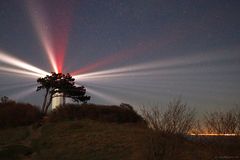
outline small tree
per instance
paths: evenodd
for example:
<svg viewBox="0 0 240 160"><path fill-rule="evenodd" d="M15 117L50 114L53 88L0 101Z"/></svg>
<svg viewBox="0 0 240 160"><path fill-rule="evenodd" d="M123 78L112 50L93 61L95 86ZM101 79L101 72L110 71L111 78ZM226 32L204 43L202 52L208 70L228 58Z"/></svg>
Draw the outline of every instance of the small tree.
<svg viewBox="0 0 240 160"><path fill-rule="evenodd" d="M185 134L189 132L192 128L194 126L195 120L195 112L194 110L187 107L187 104L183 103L182 103L181 99L176 99L178 100L174 100L168 104L168 108L166 112L163 115L162 124L163 130L164 130L168 133L172 133L177 134L175 133Z"/></svg>
<svg viewBox="0 0 240 160"><path fill-rule="evenodd" d="M89 99L90 101L90 96L85 96L86 90L84 86L77 87L74 82L75 80L68 72L66 75L61 73L54 73L53 71L51 75L48 75L42 78L38 78L37 81L40 85L37 87L37 91L39 91L43 89L47 90L46 91L44 98L44 100L42 106L42 110L41 108L42 113L46 114L51 103L52 103L52 99L55 93L62 93L64 97L68 97L73 99L73 100L77 102L81 102L86 103Z"/></svg>
<svg viewBox="0 0 240 160"><path fill-rule="evenodd" d="M10 99L6 96L2 96L4 97L1 97L0 103L3 104L11 103L15 103L16 102Z"/></svg>
<svg viewBox="0 0 240 160"><path fill-rule="evenodd" d="M2 98L1 96L1 103L5 104L8 103L9 99L7 96L3 96Z"/></svg>

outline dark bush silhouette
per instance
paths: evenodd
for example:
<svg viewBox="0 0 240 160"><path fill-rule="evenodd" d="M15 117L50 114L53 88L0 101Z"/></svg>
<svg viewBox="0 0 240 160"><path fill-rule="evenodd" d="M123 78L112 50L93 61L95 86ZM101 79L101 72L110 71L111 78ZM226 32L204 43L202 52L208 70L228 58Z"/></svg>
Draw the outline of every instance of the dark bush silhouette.
<svg viewBox="0 0 240 160"><path fill-rule="evenodd" d="M238 107L237 107L233 109L229 109L228 111L222 112L221 111L209 112L205 114L205 119L204 123L208 133L212 133L225 134L229 133L232 134L239 134L240 132L240 122L239 124L240 118L240 111Z"/></svg>
<svg viewBox="0 0 240 160"><path fill-rule="evenodd" d="M191 130L193 129L195 121L195 111L192 109L188 108L186 104L181 101L181 99L175 99L177 100L170 101L168 105L167 106L167 110L165 111L161 111L160 107L150 108L146 109L144 106L141 110L142 115L148 124L148 126L154 130L167 134L186 134Z"/></svg>
<svg viewBox="0 0 240 160"><path fill-rule="evenodd" d="M29 125L40 120L41 116L40 112L38 108L30 104L21 103L17 103L13 101L10 101L6 103L0 103L0 128L14 127L18 126Z"/></svg>
<svg viewBox="0 0 240 160"><path fill-rule="evenodd" d="M143 121L142 117L135 112L132 108L128 106L128 107L122 105L120 106L110 106L102 105L88 104L76 105L72 104L68 104L68 105L58 107L49 114L49 120L53 122L58 121L66 120L83 119L88 119L101 121L108 122L124 123L133 122L143 122Z"/></svg>
<svg viewBox="0 0 240 160"><path fill-rule="evenodd" d="M41 112L46 115L49 107L55 94L60 93L62 93L64 97L68 97L72 99L76 102L80 102L85 103L90 100L90 96L85 96L86 90L84 86L78 86L80 87L75 86L75 80L68 72L66 75L61 73L54 73L53 71L51 75L48 75L42 78L38 78L37 81L39 85L38 87L37 85L37 91L44 90L46 90L43 103L42 105Z"/></svg>
<svg viewBox="0 0 240 160"><path fill-rule="evenodd" d="M1 104L14 103L15 103L15 101L10 99L8 98L10 97L4 96L2 98L1 96L0 102Z"/></svg>

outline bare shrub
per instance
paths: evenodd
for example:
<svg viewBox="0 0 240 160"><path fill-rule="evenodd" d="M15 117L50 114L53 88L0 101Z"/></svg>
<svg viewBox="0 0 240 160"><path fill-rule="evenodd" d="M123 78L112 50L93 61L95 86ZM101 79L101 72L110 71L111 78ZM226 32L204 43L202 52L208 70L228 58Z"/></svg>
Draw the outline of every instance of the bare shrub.
<svg viewBox="0 0 240 160"><path fill-rule="evenodd" d="M141 109L141 113L143 117L146 121L148 123L149 127L160 132L170 134L185 134L189 132L192 128L194 126L195 120L195 112L194 110L187 107L187 104L183 103L182 103L181 99L177 99L177 100L170 101L168 105L167 106L167 110L165 111L160 111L162 110L158 107L154 107L150 108L142 107Z"/></svg>
<svg viewBox="0 0 240 160"><path fill-rule="evenodd" d="M240 134L240 105L237 105L236 108L236 114L237 126L237 130L236 132L239 136Z"/></svg>
<svg viewBox="0 0 240 160"><path fill-rule="evenodd" d="M156 107L146 108L144 105L140 110L142 116L147 123L149 127L155 130L162 130L162 113L160 109L161 108Z"/></svg>
<svg viewBox="0 0 240 160"><path fill-rule="evenodd" d="M226 134L234 134L239 133L239 121L240 113L237 108L233 109L232 109L225 112L218 111L207 113L206 112L205 119L205 126L208 133Z"/></svg>

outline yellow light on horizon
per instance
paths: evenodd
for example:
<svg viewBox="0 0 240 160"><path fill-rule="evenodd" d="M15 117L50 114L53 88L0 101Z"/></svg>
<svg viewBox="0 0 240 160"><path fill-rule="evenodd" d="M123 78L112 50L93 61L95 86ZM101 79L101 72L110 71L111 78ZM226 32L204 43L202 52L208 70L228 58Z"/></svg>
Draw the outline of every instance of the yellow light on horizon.
<svg viewBox="0 0 240 160"><path fill-rule="evenodd" d="M203 133L197 134L191 133L188 135L195 136L240 136L237 134L230 134L232 133L227 134L223 134L211 133Z"/></svg>

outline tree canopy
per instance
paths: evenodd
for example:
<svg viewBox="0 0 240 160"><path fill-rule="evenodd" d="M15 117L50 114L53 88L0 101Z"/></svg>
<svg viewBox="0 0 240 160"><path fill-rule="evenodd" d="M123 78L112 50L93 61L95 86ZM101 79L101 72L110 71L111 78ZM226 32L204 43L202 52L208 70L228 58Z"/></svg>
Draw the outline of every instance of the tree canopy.
<svg viewBox="0 0 240 160"><path fill-rule="evenodd" d="M90 96L84 95L86 94L86 90L84 86L75 86L75 80L68 72L65 76L65 74L52 72L51 75L48 75L42 78L38 78L37 80L38 84L40 84L41 85L37 86L37 91L44 90L46 90L42 107L42 111L45 115L46 114L49 107L52 102L53 96L57 93L61 93L64 97L68 97L73 99L73 100L77 102L81 102L86 103L89 99L90 101Z"/></svg>

